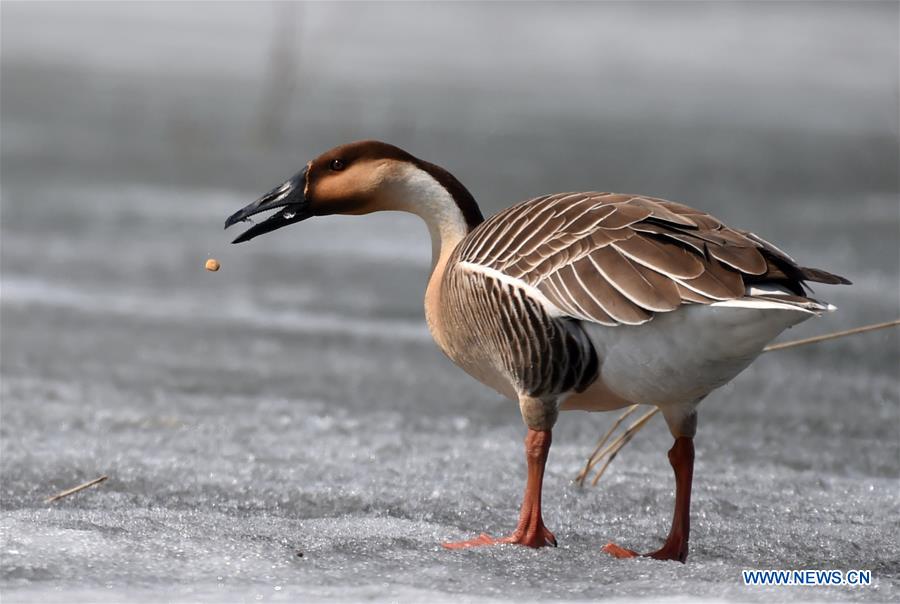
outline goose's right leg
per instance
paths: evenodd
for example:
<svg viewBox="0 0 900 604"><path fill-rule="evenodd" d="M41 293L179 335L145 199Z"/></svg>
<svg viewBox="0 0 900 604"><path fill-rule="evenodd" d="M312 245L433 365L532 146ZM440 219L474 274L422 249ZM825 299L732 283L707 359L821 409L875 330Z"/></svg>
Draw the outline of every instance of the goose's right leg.
<svg viewBox="0 0 900 604"><path fill-rule="evenodd" d="M544 526L541 510L542 481L551 443L551 429L556 419L557 411L555 402L550 405L536 399L524 398L519 402L524 418L529 427L525 442L525 449L527 465L527 481L517 527L511 535L501 538L495 538L485 534L465 541L442 544L449 549L458 549L507 543L518 544L536 548L550 545L557 546L556 537Z"/></svg>

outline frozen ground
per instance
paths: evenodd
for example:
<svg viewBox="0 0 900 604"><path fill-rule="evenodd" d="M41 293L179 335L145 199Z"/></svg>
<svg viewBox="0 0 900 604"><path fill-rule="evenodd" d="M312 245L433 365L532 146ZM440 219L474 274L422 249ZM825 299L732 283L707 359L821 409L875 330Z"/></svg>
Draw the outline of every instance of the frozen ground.
<svg viewBox="0 0 900 604"><path fill-rule="evenodd" d="M301 165L310 146L264 152L217 128L246 119L234 97L208 119L179 88L138 102L149 76L86 70L61 80L52 60L7 46L12 25L55 26L51 14L13 22L4 4L0 445L0 588L3 602L138 601L581 601L601 599L897 601L900 596L900 409L897 332L873 334L765 356L701 406L689 564L613 560L599 550L609 539L644 551L659 545L668 528L674 484L665 454L671 439L658 419L622 453L598 488L578 489L571 480L612 416L564 413L555 432L545 485L545 518L561 547L536 551L511 546L450 553L439 542L513 528L523 485L522 427L516 407L474 382L439 355L422 324L421 300L429 252L425 229L409 216L319 219L238 247L219 229L225 217ZM671 195L774 240L801 261L846 275L855 286L816 290L841 310L785 334L788 339L898 317L898 195L882 183L896 183L896 98L890 85L884 98L853 61L870 64L871 57L839 54L847 89L826 91L817 112L860 89L868 91L857 122L828 128L799 109L782 119L810 120L792 136L768 138L766 111L749 102L746 129L715 130L699 158L686 143L683 152L647 157L652 183L627 189ZM505 115L497 131L443 130L430 122L412 135L427 158L455 168L492 210L557 182L603 143L569 134L592 122L569 106L561 137L582 146L564 149L528 116ZM872 569L874 587L767 588L742 586L740 571L755 569ZM101 486L49 505L43 497L104 473L111 478ZM590 186L621 189L644 175L616 170L594 174ZM644 106L636 106L635 121L618 127L638 143L655 140L656 122L641 130ZM866 10L821 19L830 26L857 18L896 24L896 11L874 19ZM447 158L439 151L471 139L488 148ZM701 136L706 122L691 114L672 131ZM169 101L195 129L164 120ZM474 156L495 156L495 172L476 169ZM751 176L719 172L724 164L754 167ZM224 267L214 275L201 268L210 254ZM879 131L877 107L893 121ZM538 128L535 140L514 138ZM365 115L352 127L366 131Z"/></svg>
<svg viewBox="0 0 900 604"><path fill-rule="evenodd" d="M898 573L898 427L895 334L870 335L762 358L746 374L704 404L699 440L690 564L612 560L598 550L610 538L647 550L662 540L671 510L672 482L665 455L670 440L659 421L623 454L599 489L580 490L570 480L609 417L565 413L557 430L546 483L546 518L560 540L560 549L533 551L513 547L467 552L446 552L437 544L484 530L501 532L513 526L523 482L522 429L515 407L472 382L436 353L417 315L425 264L411 259L411 250L428 257L424 231L412 218L395 227L391 216L313 222L254 245L215 249L224 266L217 275L201 268L220 218L245 200L233 193L118 189L123 214L104 210L103 191L68 188L85 220L79 230L54 229L58 190L8 188L5 194L26 201L27 214L8 211L3 236L2 515L4 600L68 600L74 584L85 598L244 600L306 597L429 599L492 597L501 600L689 595L713 598L768 599L776 589L744 588L739 573L744 568L871 568L877 588L793 590L800 597L816 599L897 598ZM858 285L824 292L842 311L805 327L803 333L823 332L896 314L896 301L877 292L899 286L891 265L864 268L844 247L848 216L834 222L816 263L850 275ZM851 228L890 243L892 200L870 199L871 223ZM102 473L112 477L105 485L50 506L42 497ZM793 245L799 258L810 258L821 233ZM365 253L329 247L335 241L354 242Z"/></svg>

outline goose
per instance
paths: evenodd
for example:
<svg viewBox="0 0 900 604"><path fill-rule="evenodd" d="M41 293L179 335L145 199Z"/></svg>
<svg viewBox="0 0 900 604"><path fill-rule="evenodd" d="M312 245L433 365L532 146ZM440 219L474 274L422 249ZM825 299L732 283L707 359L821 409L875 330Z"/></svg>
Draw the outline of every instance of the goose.
<svg viewBox="0 0 900 604"><path fill-rule="evenodd" d="M558 544L544 522L541 509L543 477L555 422L561 410L609 411L638 403L658 406L675 441L667 454L675 476L675 504L671 528L662 547L644 556L685 562L688 552L690 508L698 404L712 391L733 379L783 330L835 308L809 297L805 283L848 284L849 280L819 269L803 267L776 246L752 233L728 227L713 216L681 204L649 196L591 192L553 193L518 203L485 220L472 194L449 172L390 144L369 140L337 146L309 162L299 173L226 219L225 229L261 212L276 211L235 238L235 244L313 217L336 214L359 215L388 210L414 213L426 222L432 241L431 271L424 297L425 319L435 343L454 363L481 382L518 404L525 427L526 485L517 526L509 536L497 538L486 534L444 546L453 549L503 544L539 547ZM618 558L636 557L638 552L610 542L602 550Z"/></svg>

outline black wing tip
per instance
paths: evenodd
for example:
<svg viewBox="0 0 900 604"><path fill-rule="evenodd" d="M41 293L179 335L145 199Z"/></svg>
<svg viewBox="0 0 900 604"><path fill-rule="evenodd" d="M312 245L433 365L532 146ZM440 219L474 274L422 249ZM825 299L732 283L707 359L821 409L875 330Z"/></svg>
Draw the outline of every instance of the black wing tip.
<svg viewBox="0 0 900 604"><path fill-rule="evenodd" d="M804 280L827 284L840 285L852 285L851 281L842 276L838 275L819 269L806 267L801 268L802 275Z"/></svg>

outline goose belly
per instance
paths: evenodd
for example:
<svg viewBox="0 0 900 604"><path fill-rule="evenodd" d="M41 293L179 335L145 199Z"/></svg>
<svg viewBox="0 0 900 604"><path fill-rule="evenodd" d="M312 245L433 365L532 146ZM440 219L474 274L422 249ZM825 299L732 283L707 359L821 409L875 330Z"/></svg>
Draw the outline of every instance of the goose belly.
<svg viewBox="0 0 900 604"><path fill-rule="evenodd" d="M661 407L696 402L743 371L761 353L763 348L784 330L810 317L810 313L800 310L721 307L706 305L685 305L672 312L658 314L649 322L641 325L608 327L597 324L582 324L595 347L601 363L597 386L577 398L589 398L592 393L606 397L606 401L598 400L593 407L599 409L614 409L626 403L654 404ZM584 403L577 406L575 400L568 408L587 408Z"/></svg>

